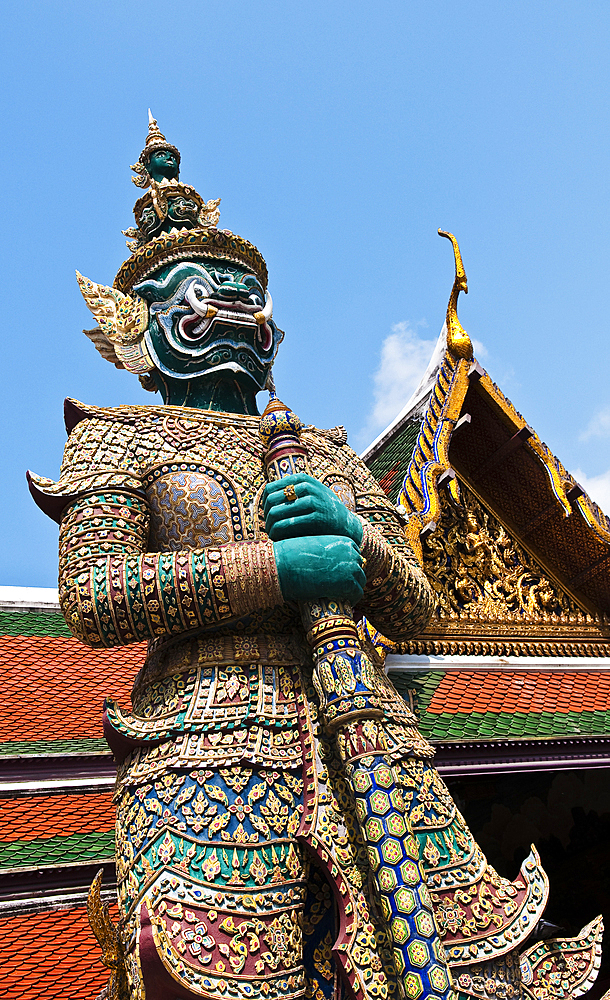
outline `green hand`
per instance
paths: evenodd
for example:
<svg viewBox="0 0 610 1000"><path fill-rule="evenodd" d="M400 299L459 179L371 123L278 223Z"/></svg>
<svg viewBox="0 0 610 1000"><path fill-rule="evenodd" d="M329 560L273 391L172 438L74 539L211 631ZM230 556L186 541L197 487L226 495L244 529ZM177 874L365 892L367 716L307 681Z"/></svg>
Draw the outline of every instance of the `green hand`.
<svg viewBox="0 0 610 1000"><path fill-rule="evenodd" d="M355 605L362 597L366 579L358 546L351 538L329 534L296 538L288 538L274 542L274 552L282 594L286 600L305 601L328 598L348 601Z"/></svg>
<svg viewBox="0 0 610 1000"><path fill-rule="evenodd" d="M318 480L302 472L267 484L263 493L263 499L267 533L274 542L290 538L298 538L306 536L337 535L350 538L359 546L362 540L363 528L359 518L345 507L333 491ZM286 489L291 487L296 495L296 499L291 501L286 496Z"/></svg>

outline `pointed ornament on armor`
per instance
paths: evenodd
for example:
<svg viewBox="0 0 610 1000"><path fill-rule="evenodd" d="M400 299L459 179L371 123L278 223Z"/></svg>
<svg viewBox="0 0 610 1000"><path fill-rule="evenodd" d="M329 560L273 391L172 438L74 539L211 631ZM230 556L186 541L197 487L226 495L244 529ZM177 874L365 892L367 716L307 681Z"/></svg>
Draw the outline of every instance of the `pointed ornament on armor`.
<svg viewBox="0 0 610 1000"><path fill-rule="evenodd" d="M104 869L100 869L92 883L87 900L87 914L90 926L102 951L102 962L110 971L110 981L96 1000L129 1000L129 994L123 946L118 929L113 924L109 914L109 904L102 901L101 894L101 886Z"/></svg>

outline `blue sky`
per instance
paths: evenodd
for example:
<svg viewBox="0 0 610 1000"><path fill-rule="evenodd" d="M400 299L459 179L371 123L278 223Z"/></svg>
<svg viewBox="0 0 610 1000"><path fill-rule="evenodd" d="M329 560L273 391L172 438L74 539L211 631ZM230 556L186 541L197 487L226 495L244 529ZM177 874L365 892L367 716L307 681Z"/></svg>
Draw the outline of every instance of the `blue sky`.
<svg viewBox="0 0 610 1000"><path fill-rule="evenodd" d="M131 224L136 190L128 171L145 142L147 106L182 153L182 178L207 198L222 196L220 224L255 242L268 262L276 321L287 333L275 368L279 392L305 420L323 426L345 423L352 443L360 451L403 406L439 332L453 278L451 246L435 234L439 226L457 234L471 289L460 305L461 322L479 345L478 358L548 445L610 511L610 384L608 375L609 155L609 7L598 2L378 2L232 2L27 2L5 9L1 69L5 153L2 258L4 317L2 548L1 585L55 586L57 529L29 500L23 470L56 477L64 443L61 402L66 394L97 405L152 402L133 377L103 361L80 331L93 325L78 292L73 270L109 285L127 253L121 231Z"/></svg>

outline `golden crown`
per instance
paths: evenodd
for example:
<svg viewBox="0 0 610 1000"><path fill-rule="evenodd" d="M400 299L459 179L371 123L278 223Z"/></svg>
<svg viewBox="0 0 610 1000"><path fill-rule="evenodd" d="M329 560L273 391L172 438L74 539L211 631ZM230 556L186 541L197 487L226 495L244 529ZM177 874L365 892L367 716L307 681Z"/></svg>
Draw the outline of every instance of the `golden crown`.
<svg viewBox="0 0 610 1000"><path fill-rule="evenodd" d="M191 187L180 182L178 178L155 181L148 171L149 158L154 150L163 149L172 151L180 164L180 154L177 148L167 141L149 109L149 126L145 145L138 162L131 168L137 173L133 179L137 186L150 189L135 203L134 210L137 226L123 231L131 239L127 244L133 255L120 267L113 286L125 293L164 265L185 260L221 259L244 265L255 273L266 290L268 279L267 267L261 254L253 244L227 230L218 229L220 199L205 200Z"/></svg>

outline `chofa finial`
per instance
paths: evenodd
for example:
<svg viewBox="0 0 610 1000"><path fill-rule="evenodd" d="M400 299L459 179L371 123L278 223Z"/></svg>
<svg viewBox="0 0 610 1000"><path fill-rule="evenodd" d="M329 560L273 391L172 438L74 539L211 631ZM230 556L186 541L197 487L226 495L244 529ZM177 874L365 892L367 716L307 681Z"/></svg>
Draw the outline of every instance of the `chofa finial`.
<svg viewBox="0 0 610 1000"><path fill-rule="evenodd" d="M457 301L460 292L468 293L467 279L463 264L460 250L457 240L453 234L438 229L439 235L450 240L453 246L455 262L455 278L448 305L446 318L447 332L447 346L450 352L459 357L469 360L473 358L473 347L468 335L461 325L457 315Z"/></svg>

